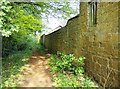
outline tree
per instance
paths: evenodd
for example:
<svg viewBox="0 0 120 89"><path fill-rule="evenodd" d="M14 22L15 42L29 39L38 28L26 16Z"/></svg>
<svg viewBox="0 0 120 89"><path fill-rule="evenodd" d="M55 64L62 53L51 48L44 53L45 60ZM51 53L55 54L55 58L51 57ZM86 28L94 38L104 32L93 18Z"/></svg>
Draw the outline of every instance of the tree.
<svg viewBox="0 0 120 89"><path fill-rule="evenodd" d="M0 22L1 25L0 25L2 36L9 37L13 33L17 31L18 32L22 30L23 30L28 33L29 32L33 32L35 30L40 30L42 25L41 20L40 22L40 18L39 18L29 11L34 11L32 10L30 10L29 6L30 7L33 7L33 5L29 5L23 4L19 5L15 3L5 2L7 1L3 0L0 3L1 5L0 6L1 10L0 11L1 11ZM28 11L26 8L28 7L29 9Z"/></svg>
<svg viewBox="0 0 120 89"><path fill-rule="evenodd" d="M0 31L3 37L2 47L3 55L6 54L8 55L12 51L18 51L23 49L24 50L27 46L28 44L26 43L30 40L25 41L24 38L27 39L31 38L30 37L30 33L31 34L35 35L34 34L35 31L40 31L43 25L41 19L42 19L42 15L45 14L46 18L48 14L54 15L52 16L56 17L57 15L55 14L60 13L62 13L63 17L65 18L69 17L71 13L75 13L71 11L70 3L68 2L32 2L9 2L6 0L1 0L0 3ZM20 48L21 46L21 49Z"/></svg>

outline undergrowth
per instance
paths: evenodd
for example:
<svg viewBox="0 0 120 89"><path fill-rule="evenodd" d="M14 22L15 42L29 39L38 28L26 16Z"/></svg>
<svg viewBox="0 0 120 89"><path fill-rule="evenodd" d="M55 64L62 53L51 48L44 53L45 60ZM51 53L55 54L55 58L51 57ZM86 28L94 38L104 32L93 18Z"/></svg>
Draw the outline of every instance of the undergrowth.
<svg viewBox="0 0 120 89"><path fill-rule="evenodd" d="M38 42L40 41L37 41L39 37L36 37L32 35L31 36L26 38L29 38L23 42L19 41L21 42L18 42L22 44L23 43L25 47L22 48L21 46L19 47L23 50L12 50L11 48L11 51L15 51L16 52L12 52L10 53L9 51L9 55L5 56L3 56L2 61L2 82L1 87L16 87L19 82L20 78L21 78L21 74L20 74L23 70L25 65L27 64L28 60L32 53L32 49L34 48L36 50L40 51L40 53L44 53L45 52L44 47ZM15 47L17 45L16 43Z"/></svg>
<svg viewBox="0 0 120 89"><path fill-rule="evenodd" d="M2 59L2 82L1 86L2 88L5 87L16 87L19 80L18 78L20 78L20 73L22 72L22 68L26 63L27 65L27 62L32 52L31 50L23 50L25 51L20 51L14 54L10 55L9 56Z"/></svg>
<svg viewBox="0 0 120 89"><path fill-rule="evenodd" d="M36 51L38 51L43 54L45 54L45 48L42 44L38 43L39 44L36 44L34 48L38 50Z"/></svg>
<svg viewBox="0 0 120 89"><path fill-rule="evenodd" d="M50 70L53 75L52 81L56 83L55 84L54 86L61 87L97 87L97 85L93 82L92 81L92 80L85 75L83 65L84 67L84 63L85 57L74 58L76 57L72 54L66 54L58 52L57 55L51 55L51 57L49 59L48 63L50 67Z"/></svg>

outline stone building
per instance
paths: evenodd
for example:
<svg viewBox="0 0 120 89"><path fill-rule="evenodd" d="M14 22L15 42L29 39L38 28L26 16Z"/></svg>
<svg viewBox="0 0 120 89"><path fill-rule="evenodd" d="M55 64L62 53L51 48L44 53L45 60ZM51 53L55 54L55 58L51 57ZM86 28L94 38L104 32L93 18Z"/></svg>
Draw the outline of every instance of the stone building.
<svg viewBox="0 0 120 89"><path fill-rule="evenodd" d="M54 53L54 52L59 51L67 53L73 53L77 56L75 57L81 56L81 55L86 57L85 64L85 69L89 76L91 76L101 85L105 87L116 87L120 86L120 53L120 38L119 40L120 32L120 2L81 2L80 5L80 14L73 18L69 20L66 26L52 33L45 36L45 45L50 51Z"/></svg>

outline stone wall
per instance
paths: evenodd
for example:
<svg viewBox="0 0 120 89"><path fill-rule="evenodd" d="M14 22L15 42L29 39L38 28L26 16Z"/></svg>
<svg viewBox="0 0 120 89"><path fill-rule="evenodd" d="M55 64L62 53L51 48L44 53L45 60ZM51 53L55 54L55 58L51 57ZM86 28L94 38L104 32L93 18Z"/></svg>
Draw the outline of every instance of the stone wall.
<svg viewBox="0 0 120 89"><path fill-rule="evenodd" d="M79 37L75 35L80 35L80 30L77 28L79 28L78 25L80 24L77 24L79 20L78 19L79 15L69 20L66 26L61 29L60 28L57 32L56 30L55 32L45 36L45 44L46 48L48 48L50 52L54 53L58 51L61 51L65 53L75 53L75 52L78 47L78 43L81 43L78 41L80 41ZM76 42L75 44L71 44L75 42Z"/></svg>
<svg viewBox="0 0 120 89"><path fill-rule="evenodd" d="M119 33L120 31L120 2L101 2L97 4L97 25L92 27L88 26L88 4L84 2L81 2L80 9L80 15L77 16L69 20L67 25L61 29L55 32L45 36L45 45L50 51L54 53L58 51L64 52L67 53L74 53L77 57L82 55L86 57L85 63L85 67L86 71L89 75L89 76L93 76L93 77L100 85L108 87L116 87L120 86L120 59L119 55L120 51L120 39L118 39L120 35Z"/></svg>
<svg viewBox="0 0 120 89"><path fill-rule="evenodd" d="M79 39L81 39L83 43L80 44L84 44L81 49L81 53L87 58L86 63L86 69L89 75L94 76L95 80L97 80L101 85L106 86L118 86L120 82L119 81L119 74L120 70L118 69L118 65L120 65L118 54L118 31L120 30L118 21L119 15L118 10L120 9L119 6L120 4L116 3L108 3L102 2L104 3L98 3L97 8L97 25L93 27L89 27L87 24L88 20L87 15L88 12L84 10L87 5L85 4L84 3L82 7L81 5L81 12L82 12L80 16L80 20L82 20L80 23L80 32L82 37ZM84 18L83 21L81 18ZM85 26L82 25L85 24Z"/></svg>

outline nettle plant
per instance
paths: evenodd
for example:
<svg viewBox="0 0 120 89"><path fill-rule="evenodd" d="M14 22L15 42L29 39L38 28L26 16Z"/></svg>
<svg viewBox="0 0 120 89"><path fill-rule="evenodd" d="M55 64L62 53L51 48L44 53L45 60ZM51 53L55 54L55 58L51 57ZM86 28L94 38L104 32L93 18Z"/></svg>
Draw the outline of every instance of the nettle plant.
<svg viewBox="0 0 120 89"><path fill-rule="evenodd" d="M58 52L57 51L57 55L53 55L50 57L49 64L51 67L51 71L53 74L59 72L67 74L73 74L78 75L79 73L79 75L84 73L83 64L84 66L84 61L85 57L74 58L76 57L72 54L66 54Z"/></svg>

